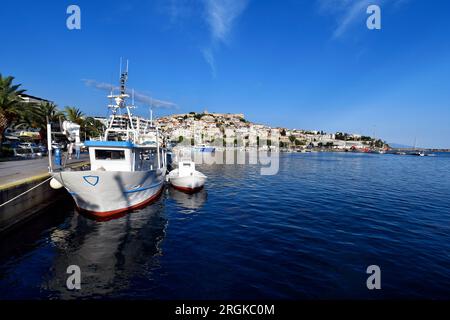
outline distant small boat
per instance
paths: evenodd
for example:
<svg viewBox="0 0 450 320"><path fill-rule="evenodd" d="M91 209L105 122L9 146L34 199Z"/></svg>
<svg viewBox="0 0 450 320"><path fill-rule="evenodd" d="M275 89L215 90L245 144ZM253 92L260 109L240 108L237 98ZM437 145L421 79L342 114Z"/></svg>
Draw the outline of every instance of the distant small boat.
<svg viewBox="0 0 450 320"><path fill-rule="evenodd" d="M177 169L172 170L168 175L168 181L177 189L187 192L195 192L203 188L207 178L205 175L200 172L195 170L195 162L191 161L180 161Z"/></svg>
<svg viewBox="0 0 450 320"><path fill-rule="evenodd" d="M385 154L386 152L385 150L381 149L375 149L370 151L372 152L370 153L379 154Z"/></svg>
<svg viewBox="0 0 450 320"><path fill-rule="evenodd" d="M194 150L201 152L211 152L209 153L215 152L215 147L208 146L204 144L202 144L198 146L194 146Z"/></svg>
<svg viewBox="0 0 450 320"><path fill-rule="evenodd" d="M417 156L423 157L427 155L423 152L421 151L417 152L412 153L412 155Z"/></svg>

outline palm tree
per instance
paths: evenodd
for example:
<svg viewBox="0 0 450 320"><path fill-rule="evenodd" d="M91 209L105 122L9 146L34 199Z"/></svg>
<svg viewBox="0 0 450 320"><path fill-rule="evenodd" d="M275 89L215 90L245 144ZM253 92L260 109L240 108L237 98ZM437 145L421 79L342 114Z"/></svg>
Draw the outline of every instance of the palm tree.
<svg viewBox="0 0 450 320"><path fill-rule="evenodd" d="M83 112L78 108L74 107L66 106L64 111L66 116L66 119L72 122L79 124L80 126L83 125L84 119L85 121L85 116Z"/></svg>
<svg viewBox="0 0 450 320"><path fill-rule="evenodd" d="M4 141L3 140L3 134L5 130L11 123L13 121L19 117L21 113L24 104L20 98L19 95L26 91L18 88L22 85L13 85L12 83L14 79L12 76L4 77L0 74L0 142Z"/></svg>
<svg viewBox="0 0 450 320"><path fill-rule="evenodd" d="M40 134L43 139L47 138L46 137L46 131L47 119L51 122L58 122L60 119L65 117L64 113L58 110L58 106L50 102L40 104L34 105L30 105L25 108L25 112L23 121L29 124L31 127L40 129Z"/></svg>
<svg viewBox="0 0 450 320"><path fill-rule="evenodd" d="M103 132L105 128L105 125L100 121L92 117L86 117L81 128L83 132L84 130L84 135L85 141L87 137L96 137L100 136Z"/></svg>
<svg viewBox="0 0 450 320"><path fill-rule="evenodd" d="M76 123L80 125L80 135L86 139L88 137L94 137L100 136L104 129L104 124L100 121L92 117L87 117L79 108L73 107L65 107L65 111L66 119L72 122Z"/></svg>

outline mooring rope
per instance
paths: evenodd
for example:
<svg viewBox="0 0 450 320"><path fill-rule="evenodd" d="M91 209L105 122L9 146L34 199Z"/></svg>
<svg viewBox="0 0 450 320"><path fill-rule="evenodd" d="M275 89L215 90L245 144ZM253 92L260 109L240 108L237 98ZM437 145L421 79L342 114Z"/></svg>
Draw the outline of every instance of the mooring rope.
<svg viewBox="0 0 450 320"><path fill-rule="evenodd" d="M25 194L38 187L53 178L51 177L48 178L35 186L24 192L3 203L4 204L0 204L0 207L2 207L15 200L19 198Z"/></svg>

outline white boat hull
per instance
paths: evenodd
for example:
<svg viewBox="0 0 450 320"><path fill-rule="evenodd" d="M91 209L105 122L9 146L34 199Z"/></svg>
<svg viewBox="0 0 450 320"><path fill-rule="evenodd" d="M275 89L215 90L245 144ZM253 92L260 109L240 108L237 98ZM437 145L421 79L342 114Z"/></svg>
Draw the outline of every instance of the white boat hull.
<svg viewBox="0 0 450 320"><path fill-rule="evenodd" d="M153 170L149 171L138 171L134 172L116 171L65 171L52 173L53 177L66 188L73 198L78 208L88 212L98 217L106 217L138 208L151 202L157 198L160 194L164 185L165 173L161 170Z"/></svg>
<svg viewBox="0 0 450 320"><path fill-rule="evenodd" d="M180 190L191 192L199 190L203 187L206 181L206 176L201 173L196 171L191 175L180 176L178 173L178 169L174 169L176 170L171 171L169 175L169 182L176 188Z"/></svg>

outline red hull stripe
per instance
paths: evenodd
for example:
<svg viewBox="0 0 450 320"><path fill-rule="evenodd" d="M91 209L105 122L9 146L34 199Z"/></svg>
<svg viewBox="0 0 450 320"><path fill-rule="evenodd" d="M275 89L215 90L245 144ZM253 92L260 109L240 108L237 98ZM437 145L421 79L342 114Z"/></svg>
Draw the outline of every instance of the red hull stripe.
<svg viewBox="0 0 450 320"><path fill-rule="evenodd" d="M186 192L190 192L190 193L198 191L202 189L203 187L204 186L194 188L184 187L177 186L173 185L174 188L178 190Z"/></svg>
<svg viewBox="0 0 450 320"><path fill-rule="evenodd" d="M157 199L160 195L163 189L164 184L163 183L160 189L159 189L157 193L142 202L132 206L120 209L110 211L106 211L102 212L92 211L81 208L78 207L78 210L93 216L96 217L103 218L108 217L133 210L143 207L149 204L153 201Z"/></svg>

